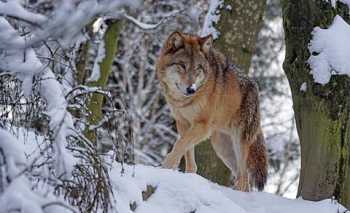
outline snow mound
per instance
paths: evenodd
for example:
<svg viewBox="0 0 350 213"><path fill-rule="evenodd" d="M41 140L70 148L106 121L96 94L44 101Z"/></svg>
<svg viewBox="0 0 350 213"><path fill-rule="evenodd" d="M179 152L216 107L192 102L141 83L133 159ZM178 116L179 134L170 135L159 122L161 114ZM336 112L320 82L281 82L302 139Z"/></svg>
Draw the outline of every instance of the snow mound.
<svg viewBox="0 0 350 213"><path fill-rule="evenodd" d="M312 33L313 37L309 45L309 49L312 54L308 60L315 82L322 84L327 84L330 79L332 74L335 75L346 75L350 76L350 27L341 17L337 15L334 20L331 26L327 29L323 29L319 27L315 27Z"/></svg>
<svg viewBox="0 0 350 213"><path fill-rule="evenodd" d="M329 200L325 200L318 202L305 201L301 199L287 199L272 194L261 192L254 192L248 193L236 191L232 189L215 184L196 174L183 173L170 170L140 165L132 166L124 166L124 171L121 175L122 168L120 164L115 164L110 173L112 184L117 193L115 195L116 197L117 209L119 213L130 213L134 212L139 213L206 213L278 213L307 213L311 212L324 213L337 212L344 208L335 201Z"/></svg>

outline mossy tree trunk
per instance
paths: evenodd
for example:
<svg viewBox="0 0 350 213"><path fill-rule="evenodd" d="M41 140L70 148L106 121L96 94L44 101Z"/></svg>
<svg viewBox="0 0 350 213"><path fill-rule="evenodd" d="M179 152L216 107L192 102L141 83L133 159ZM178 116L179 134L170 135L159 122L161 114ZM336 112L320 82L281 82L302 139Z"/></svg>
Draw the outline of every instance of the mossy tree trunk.
<svg viewBox="0 0 350 213"><path fill-rule="evenodd" d="M301 145L301 171L298 191L298 195L309 200L319 200L334 197L349 208L350 204L350 90L350 78L345 76L333 76L328 84L322 85L315 83L310 73L310 69L307 63L310 54L308 50L308 45L312 37L311 33L315 26L319 26L325 28L331 24L335 15L339 14L349 23L348 7L338 2L334 9L328 1L320 0L284 0L282 5L283 7L283 22L285 31L286 49L286 55L284 63L284 69L290 84L292 92L293 105L298 133ZM300 88L303 83L307 85L306 91L301 91Z"/></svg>
<svg viewBox="0 0 350 213"><path fill-rule="evenodd" d="M109 76L111 72L113 62L117 49L119 34L121 27L121 21L111 21L107 23L108 27L106 31L103 39L105 51L105 55L103 59L99 64L100 72L100 76L98 80L93 82L89 82L88 86L104 88L108 81ZM87 104L87 107L90 113L88 120L89 125L96 125L101 121L102 117L102 108L104 99L104 95L100 94L94 93ZM88 139L92 141L96 141L96 134L94 130L90 130L88 126L85 131L85 135Z"/></svg>
<svg viewBox="0 0 350 213"><path fill-rule="evenodd" d="M79 53L77 59L76 70L77 68L76 79L77 83L82 85L83 84L85 83L86 77L86 68L88 61L88 53L90 46L90 42L88 41L86 41L82 43L79 49Z"/></svg>
<svg viewBox="0 0 350 213"><path fill-rule="evenodd" d="M231 61L238 65L247 72L248 72L251 63L251 59L255 49L257 35L261 28L266 5L266 0L224 0L224 6L218 9L221 15L219 22L214 27L220 32L220 36L215 42L215 47L229 57ZM195 147L196 159L198 166L198 173L203 176L211 180L220 184L226 185L230 185L230 177L231 173L217 156L208 140Z"/></svg>

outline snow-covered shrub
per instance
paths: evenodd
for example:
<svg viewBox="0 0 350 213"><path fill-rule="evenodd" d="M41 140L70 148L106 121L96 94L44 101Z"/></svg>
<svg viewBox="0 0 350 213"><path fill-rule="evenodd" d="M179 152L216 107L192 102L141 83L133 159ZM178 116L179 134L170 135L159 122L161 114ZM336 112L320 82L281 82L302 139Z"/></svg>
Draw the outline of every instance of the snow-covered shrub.
<svg viewBox="0 0 350 213"><path fill-rule="evenodd" d="M125 16L129 8L138 6L140 2L136 0L70 1L53 1L49 0L33 1L15 1L0 1L0 76L2 93L0 95L0 126L14 133L19 129L23 132L36 132L37 137L43 138L40 143L35 160L40 163L35 165L35 170L23 168L30 183L37 183L32 186L25 187L18 187L16 193L26 193L32 187L33 193L41 191L43 187L51 189L45 192L49 197L63 197L73 205L77 205L82 212L102 210L106 211L112 208L112 193L109 186L109 178L106 172L106 167L98 150L97 144L90 141L84 137L85 121L89 113L84 105L92 93L109 94L99 88L92 88L77 84L76 77L76 62L80 44L85 41L92 39L93 35L88 32L90 24L100 17L112 19L120 19ZM12 185L6 186L6 182L2 182L0 197L4 203L16 198L5 190ZM53 208L51 204L44 203L37 198L32 198L38 200L38 207L23 211L38 212L40 207L45 211ZM6 139L5 134L0 134L0 141L2 145ZM3 164L4 168L9 167L10 160L5 160ZM21 211L11 207L4 212ZM35 143L35 139L31 136L28 143ZM25 197L17 199L26 199L31 202L30 198ZM32 159L29 155L23 161ZM103 128L102 124L94 128ZM17 152L24 154L23 149ZM116 109L111 109L115 115Z"/></svg>
<svg viewBox="0 0 350 213"><path fill-rule="evenodd" d="M29 173L37 167L40 167L36 158L32 159L29 163L25 156L25 149L24 144L19 141L12 135L4 129L0 129L0 200L1 212L18 212L55 213L73 212L77 211L65 202L51 194L45 195L41 192L32 190L33 184L27 177L27 173Z"/></svg>

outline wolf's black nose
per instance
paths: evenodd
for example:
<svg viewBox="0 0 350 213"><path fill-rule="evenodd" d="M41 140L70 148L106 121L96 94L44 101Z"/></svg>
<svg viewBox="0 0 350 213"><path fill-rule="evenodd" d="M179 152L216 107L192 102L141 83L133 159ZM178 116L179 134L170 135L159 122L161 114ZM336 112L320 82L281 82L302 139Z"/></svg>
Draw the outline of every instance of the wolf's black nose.
<svg viewBox="0 0 350 213"><path fill-rule="evenodd" d="M191 87L187 87L186 91L188 95L191 95L195 93L195 89Z"/></svg>

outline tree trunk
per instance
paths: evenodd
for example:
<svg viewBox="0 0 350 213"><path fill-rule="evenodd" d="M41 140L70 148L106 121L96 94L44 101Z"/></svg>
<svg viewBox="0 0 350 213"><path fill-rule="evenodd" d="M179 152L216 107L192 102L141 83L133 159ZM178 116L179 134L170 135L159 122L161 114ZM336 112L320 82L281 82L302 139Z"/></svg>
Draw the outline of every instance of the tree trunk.
<svg viewBox="0 0 350 213"><path fill-rule="evenodd" d="M112 69L113 60L115 56L117 49L119 33L121 28L121 21L113 21L107 25L108 27L105 33L104 38L105 55L103 59L99 65L100 67L100 77L97 81L89 83L88 86L99 87L104 88L106 85L110 74ZM94 93L87 104L90 115L88 118L89 125L96 125L102 118L102 108L103 104L104 96L101 94ZM96 132L87 128L85 131L85 135L88 139L92 141L96 141Z"/></svg>
<svg viewBox="0 0 350 213"><path fill-rule="evenodd" d="M342 15L344 19L349 23L348 9L345 5L338 3L336 8L333 8L329 2L322 0L283 0L283 20L285 32L286 48L286 56L283 66L291 87L296 124L301 145L301 171L298 191L298 195L309 200L319 200L334 197L347 207L350 208L350 88L350 78L345 76L332 76L330 82L324 86L314 82L313 78L310 74L310 69L307 61L310 55L308 49L308 45L312 37L311 32L316 25L326 29L332 22L336 14ZM307 91L300 91L301 84L307 85Z"/></svg>
<svg viewBox="0 0 350 213"><path fill-rule="evenodd" d="M262 18L265 10L266 2L265 0L224 0L224 6L218 9L221 15L219 22L214 27L220 32L220 36L215 42L215 46L235 63L244 70L248 72L250 65L252 56L255 50L255 47L257 35L261 28L262 24ZM216 155L209 141L205 141L196 147L196 157L198 164L198 173L203 176L211 180L220 184L226 185L230 185L230 172L222 162Z"/></svg>
<svg viewBox="0 0 350 213"><path fill-rule="evenodd" d="M88 51L90 47L90 42L88 41L83 42L79 48L79 50L80 50L78 55L76 68L77 70L76 80L78 84L84 84L86 79L86 66L88 62Z"/></svg>
<svg viewBox="0 0 350 213"><path fill-rule="evenodd" d="M215 47L217 48L234 62L247 72L248 72L251 63L251 59L256 48L256 41L258 33L261 29L263 22L263 17L266 7L266 0L224 0L224 6L220 10L221 17L218 23L215 27L220 32L220 36L215 42ZM229 4L231 10L227 9Z"/></svg>

